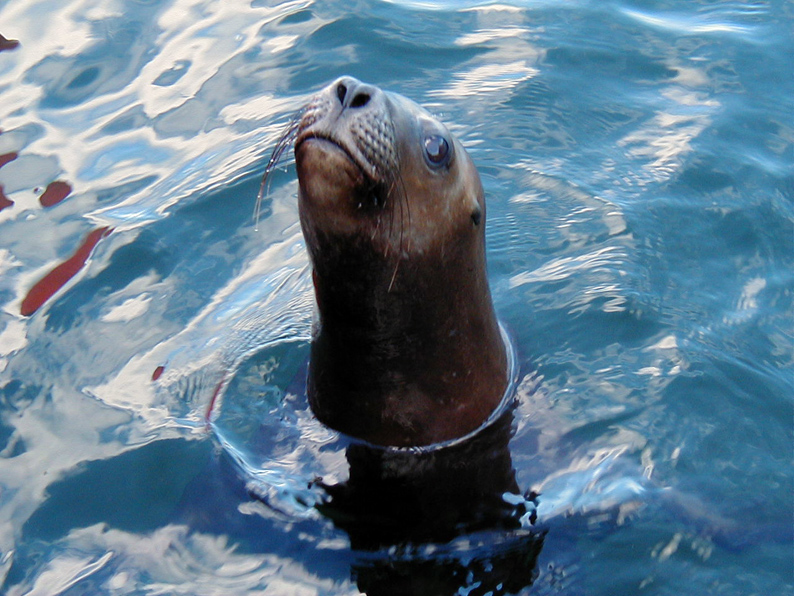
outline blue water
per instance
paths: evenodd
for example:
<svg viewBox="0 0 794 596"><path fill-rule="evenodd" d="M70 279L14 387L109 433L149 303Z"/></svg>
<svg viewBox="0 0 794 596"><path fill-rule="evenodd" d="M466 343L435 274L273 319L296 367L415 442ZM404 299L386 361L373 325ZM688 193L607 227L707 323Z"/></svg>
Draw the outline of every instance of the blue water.
<svg viewBox="0 0 794 596"><path fill-rule="evenodd" d="M418 576L458 572L461 594L483 594L498 553L519 551L533 533L546 532L536 560L525 559L512 591L524 594L784 594L793 592L794 418L794 6L787 1L613 2L235 2L131 0L86 2L0 1L0 34L20 45L0 52L0 183L8 203L0 212L0 585L6 594L358 594L357 580L384 563ZM351 547L348 535L315 509L324 496L313 480L343 481L347 472L343 439L316 422L306 408L303 381L313 314L310 273L298 223L294 166L288 161L274 174L258 226L251 216L268 154L289 118L315 91L344 73L408 96L440 116L463 142L479 168L487 195L489 275L497 310L516 350L518 400L509 452L521 492L538 491L536 524L524 517L521 531L460 536L447 545L364 554ZM101 228L85 266L30 309L32 289ZM40 197L53 181L67 182L72 192L52 206Z"/></svg>

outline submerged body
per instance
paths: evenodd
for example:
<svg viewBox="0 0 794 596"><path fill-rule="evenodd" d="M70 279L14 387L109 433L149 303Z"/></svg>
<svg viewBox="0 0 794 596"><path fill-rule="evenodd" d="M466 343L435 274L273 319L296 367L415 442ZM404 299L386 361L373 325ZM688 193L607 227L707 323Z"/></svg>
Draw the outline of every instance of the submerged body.
<svg viewBox="0 0 794 596"><path fill-rule="evenodd" d="M492 304L486 273L484 192L476 169L462 146L441 123L408 99L345 76L319 93L306 108L296 131L295 150L299 182L299 207L301 224L313 266L313 276L320 321L312 346L308 392L314 414L328 426L372 443L397 446L427 445L463 436L479 427L501 402L508 380L506 351Z"/></svg>

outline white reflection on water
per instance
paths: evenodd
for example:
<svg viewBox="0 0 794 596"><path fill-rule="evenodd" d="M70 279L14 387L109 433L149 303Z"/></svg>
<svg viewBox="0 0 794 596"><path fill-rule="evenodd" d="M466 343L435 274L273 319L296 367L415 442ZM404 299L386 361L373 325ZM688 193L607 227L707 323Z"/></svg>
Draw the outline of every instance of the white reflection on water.
<svg viewBox="0 0 794 596"><path fill-rule="evenodd" d="M492 105L493 98L485 99L485 94L497 94L498 101L503 101L523 82L533 78L540 73L537 64L543 53L531 43L532 36L531 23L525 23L526 17L510 11L492 10L477 10L472 12L476 15L477 28L473 31L460 36L455 41L456 46L485 48L489 50L479 54L467 63L463 64L461 69L452 76L452 80L446 86L431 93L431 96L448 99L460 99L473 96L481 96L483 105Z"/></svg>
<svg viewBox="0 0 794 596"><path fill-rule="evenodd" d="M116 374L105 383L85 389L88 393L107 404L131 410L147 419L153 412L152 408L163 409L157 418L168 413L200 419L216 387L223 381L225 372L235 367L236 363L253 349L279 339L308 337L311 324L313 298L307 258L299 231L294 229L283 242L273 243L246 265L239 275L217 291L210 301L181 331L147 351L136 355ZM159 366L165 366L165 371L157 384L151 383L152 373ZM268 219L267 224L283 223L283 219L275 216ZM286 213L288 221L295 214Z"/></svg>
<svg viewBox="0 0 794 596"><path fill-rule="evenodd" d="M620 268L620 262L628 260L628 255L625 249L619 246L607 246L590 253L569 257L562 257L546 263L536 270L518 273L510 278L509 283L511 288L517 287L527 284L562 280L581 273L587 270L593 271L602 268Z"/></svg>
<svg viewBox="0 0 794 596"><path fill-rule="evenodd" d="M751 26L725 20L723 16L716 18L706 14L696 16L671 13L653 13L622 7L621 11L627 16L650 26L671 30L682 35L694 35L719 33L740 34L747 34L752 33L754 28ZM763 9L755 12L762 13L767 11Z"/></svg>
<svg viewBox="0 0 794 596"><path fill-rule="evenodd" d="M643 168L645 175L639 173L635 174L635 183L644 186L651 182L662 182L671 178L682 167L686 155L694 150L691 142L710 126L712 120L711 115L720 108L719 102L713 99L706 99L704 95L675 86L662 91L662 96L671 102L668 108L659 111L639 128L620 139L617 144L623 148L629 156L644 163Z"/></svg>
<svg viewBox="0 0 794 596"><path fill-rule="evenodd" d="M214 536L194 532L184 525L169 525L147 534L137 534L109 528L102 523L73 531L55 545L52 556L32 581L32 586L19 585L11 588L7 596L56 596L79 582L92 587L98 593L122 594L127 593L182 594L193 596L226 596L230 594L295 595L304 596L360 594L348 580L335 581L312 574L300 562L273 554L249 554L241 552L223 536ZM330 549L339 547L327 541L320 546ZM100 556L85 553L105 553Z"/></svg>
<svg viewBox="0 0 794 596"><path fill-rule="evenodd" d="M303 0L269 7L237 1L211 5L190 0L178 0L165 6L135 6L135 13L98 6L44 2L35 7L21 5L4 7L4 22L12 24L24 50L4 54L1 62L4 86L2 110L3 150L24 130L36 127L47 133L44 138L29 137L9 148L21 155L0 170L0 181L7 195L45 184L59 175L68 179L87 198L108 188L141 180L149 181L119 205L95 205L91 218L116 225L138 225L164 216L175 202L236 178L249 169L282 130L272 115L294 112L303 99L272 95L274 84L287 75L279 69L277 55L317 23L311 22L284 27L295 32L280 36L277 49L272 38L263 39L262 31L279 18L312 4ZM20 216L20 196L11 196L18 206L1 214L3 218Z"/></svg>
<svg viewBox="0 0 794 596"><path fill-rule="evenodd" d="M454 80L446 89L442 89L432 94L439 97L461 98L477 94L492 93L509 90L515 87L520 83L535 76L539 71L523 60L497 66L489 65L472 68L471 70L457 74Z"/></svg>

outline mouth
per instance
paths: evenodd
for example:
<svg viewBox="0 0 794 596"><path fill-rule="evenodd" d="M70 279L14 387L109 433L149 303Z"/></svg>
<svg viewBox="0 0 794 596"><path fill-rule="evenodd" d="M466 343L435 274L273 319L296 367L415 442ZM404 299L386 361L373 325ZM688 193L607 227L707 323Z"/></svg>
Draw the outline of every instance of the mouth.
<svg viewBox="0 0 794 596"><path fill-rule="evenodd" d="M324 169L328 177L326 182L335 185L341 182L344 187L352 181L349 195L358 210L373 213L378 212L385 206L388 192L388 185L374 176L372 166L362 163L362 159L343 142L330 135L319 134L311 132L299 134L295 142L295 155L299 161L314 154L313 160L316 165L319 158L323 165L306 178L315 178L314 174ZM339 176L342 170L348 170L348 176ZM299 179L302 173L299 166Z"/></svg>
<svg viewBox="0 0 794 596"><path fill-rule="evenodd" d="M348 148L346 144L330 135L311 131L301 132L295 142L294 151L296 155L305 144L316 144L320 146L325 146L327 151L330 144L333 150L341 152L352 164L356 166L367 183L373 185L376 183L372 174L372 169L368 164L362 163L361 158Z"/></svg>

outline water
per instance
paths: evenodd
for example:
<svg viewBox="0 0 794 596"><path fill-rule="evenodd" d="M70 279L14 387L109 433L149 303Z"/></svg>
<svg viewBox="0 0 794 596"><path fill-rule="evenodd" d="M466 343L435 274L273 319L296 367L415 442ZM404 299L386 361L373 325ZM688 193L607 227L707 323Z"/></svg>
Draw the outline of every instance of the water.
<svg viewBox="0 0 794 596"><path fill-rule="evenodd" d="M288 3L128 0L117 2L0 2L0 34L20 44L0 43L0 454L0 579L7 594L354 594L386 564L403 577L457 576L461 594L507 591L538 594L783 594L792 592L792 498L794 218L793 5L785 2L430 2ZM466 145L481 173L488 198L489 274L498 313L516 349L518 402L509 450L519 492L506 495L518 503L531 488L541 493L518 530L469 533L446 544L370 554L350 548L350 535L317 511L324 490L311 481L342 482L347 474L344 440L312 419L301 386L313 314L310 276L297 219L295 173L289 162L273 178L257 230L251 213L268 153L295 109L320 87L344 73L409 96L443 118ZM503 575L515 584L487 584ZM213 397L212 426L204 422Z"/></svg>

